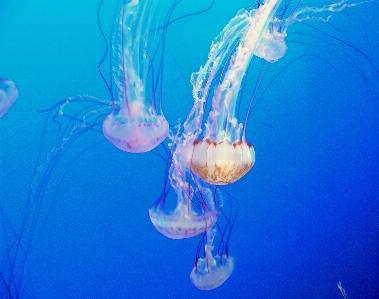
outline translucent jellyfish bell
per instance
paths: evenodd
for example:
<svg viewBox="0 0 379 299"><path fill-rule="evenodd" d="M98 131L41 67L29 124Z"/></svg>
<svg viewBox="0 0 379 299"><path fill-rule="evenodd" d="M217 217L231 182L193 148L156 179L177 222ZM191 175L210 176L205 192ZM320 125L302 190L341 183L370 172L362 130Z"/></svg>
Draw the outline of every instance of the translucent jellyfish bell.
<svg viewBox="0 0 379 299"><path fill-rule="evenodd" d="M147 77L150 61L146 54L147 38L151 21L155 6L155 1L151 2L147 1L142 5L136 0L122 5L118 21L118 32L113 37L113 77L118 89L119 110L114 107L113 112L103 121L103 132L105 137L118 148L127 152L138 153L150 151L161 143L166 137L168 133L168 123L162 113L157 115L153 95L151 105L146 98L145 85L144 81Z"/></svg>
<svg viewBox="0 0 379 299"><path fill-rule="evenodd" d="M193 149L191 163L192 170L204 180L212 184L221 185L230 184L236 181L246 174L253 166L255 159L255 153L251 144L245 141L239 141L232 143L227 139L220 142L214 142L207 138L203 140L196 140L193 145Z"/></svg>
<svg viewBox="0 0 379 299"><path fill-rule="evenodd" d="M13 81L9 79L0 78L0 118L11 108L18 96L18 91L17 87Z"/></svg>
<svg viewBox="0 0 379 299"><path fill-rule="evenodd" d="M214 204L212 192L206 187L199 187L200 189L194 195L193 190L190 192L191 186L186 184L182 190L177 190L177 201L175 209L170 212L166 212L164 208L166 194L164 193L161 199L158 200L149 210L149 216L153 225L160 233L169 238L176 239L190 238L198 235L209 229L211 227L216 223L218 216L218 212ZM200 212L196 212L193 207L194 203L199 207Z"/></svg>
<svg viewBox="0 0 379 299"><path fill-rule="evenodd" d="M217 230L213 227L207 231L207 242L205 246L205 257L197 260L195 265L190 274L190 278L192 282L198 289L203 290L211 290L216 288L223 284L230 276L232 274L234 267L234 259L226 254L213 256L212 254L214 237Z"/></svg>
<svg viewBox="0 0 379 299"><path fill-rule="evenodd" d="M154 115L155 111L151 110L147 110L141 101L130 102L129 109L122 108L121 114L116 115L112 112L105 120L103 123L103 132L105 137L118 148L124 151L134 153L140 153L150 151L160 144L167 136L168 132L168 123L163 115Z"/></svg>
<svg viewBox="0 0 379 299"><path fill-rule="evenodd" d="M278 32L274 26L271 30L267 30L263 32L261 38L254 51L254 54L259 57L264 59L269 62L275 62L284 56L287 51L288 47L284 37L288 36L286 32Z"/></svg>

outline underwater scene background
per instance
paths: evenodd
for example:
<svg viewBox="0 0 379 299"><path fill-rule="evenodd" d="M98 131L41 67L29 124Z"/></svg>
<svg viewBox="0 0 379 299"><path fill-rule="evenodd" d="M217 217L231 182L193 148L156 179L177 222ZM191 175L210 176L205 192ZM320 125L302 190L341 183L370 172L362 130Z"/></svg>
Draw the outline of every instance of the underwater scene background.
<svg viewBox="0 0 379 299"><path fill-rule="evenodd" d="M241 102L245 107L254 93L263 66L267 67L254 99L256 104L249 117L246 139L255 147L256 161L252 170L235 183L222 188L226 208L233 205L236 216L229 244L229 253L234 259L234 271L227 281L213 291L199 291L190 281L189 274L193 268L200 237L180 240L167 239L156 230L149 219L148 210L161 194L167 172L167 142L152 153L134 154L121 151L108 142L100 132L89 129L69 147L58 160L49 161L53 171L36 167L44 163L50 150L62 143L58 124L44 110L69 97L88 95L110 101L109 92L96 70L105 48L97 21L98 1L22 1L0 0L0 77L13 79L20 95L11 109L0 120L0 201L1 217L0 250L0 298L317 298L345 298L336 284L341 283L349 298L379 298L379 159L378 154L379 116L379 32L376 21L379 10L379 1L368 2L333 13L329 22L307 21L292 24L287 31L288 53L277 62L264 65L262 59L254 57L244 81ZM184 120L193 104L190 76L205 64L212 41L239 9L255 4L245 0L231 1L215 0L212 8L204 13L187 17L169 25L165 50L162 104L164 114L173 130L179 119ZM105 1L100 11L100 20L108 40L118 1ZM183 0L174 11L174 17L204 10L212 1ZM38 203L30 202L31 192L37 186L44 189ZM303 0L301 6L320 6L334 2L327 0L311 1ZM172 2L162 0L162 19ZM33 215L35 222L22 226L25 215ZM79 106L71 105L70 115L74 115ZM105 65L105 77L110 78Z"/></svg>

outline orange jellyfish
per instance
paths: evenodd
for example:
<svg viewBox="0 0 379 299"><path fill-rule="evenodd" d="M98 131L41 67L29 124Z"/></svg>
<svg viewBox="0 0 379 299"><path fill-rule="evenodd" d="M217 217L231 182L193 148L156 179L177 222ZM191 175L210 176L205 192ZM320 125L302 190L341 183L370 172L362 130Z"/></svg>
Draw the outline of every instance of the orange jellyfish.
<svg viewBox="0 0 379 299"><path fill-rule="evenodd" d="M118 28L117 33L113 35L113 55L112 59L113 65L113 78L118 90L118 94L119 108L114 102L112 112L103 122L103 133L106 138L118 148L124 151L134 153L140 153L150 151L160 144L166 137L168 133L168 124L161 110L158 114L156 110L154 91L150 103L146 99L145 80L149 73L150 58L147 53L147 45L150 26L151 21L157 1L144 1L144 4L140 5L140 1L136 0L122 5L121 11L117 23Z"/></svg>
<svg viewBox="0 0 379 299"><path fill-rule="evenodd" d="M271 62L277 60L285 54L286 46L280 35L271 35L267 33L269 25L281 1L277 0L268 0L257 9L246 10L242 8L233 19L226 25L221 33L213 40L206 65L197 74L198 78L207 76L207 66L211 65L217 68L223 68L220 80L213 94L211 110L206 121L204 137L194 141L189 161L191 169L205 181L211 184L221 185L230 184L236 181L246 174L253 167L255 160L255 153L251 144L245 140L246 120L244 126L239 122L235 115L236 105L241 84L252 57L256 55L263 57Z"/></svg>
<svg viewBox="0 0 379 299"><path fill-rule="evenodd" d="M13 81L9 79L1 78L0 79L0 118L11 108L18 96L18 91L17 87Z"/></svg>
<svg viewBox="0 0 379 299"><path fill-rule="evenodd" d="M255 153L251 144L246 141L246 127L251 106L251 101L248 109L244 123L240 123L236 116L236 105L243 78L253 56L262 58L269 62L275 62L284 56L287 50L286 38L289 25L306 20L316 20L327 22L333 13L341 11L347 7L351 7L366 2L354 3L348 3L344 0L331 4L319 7L307 7L299 8L287 18L276 18L275 14L282 0L267 0L256 9L241 9L233 19L228 23L220 34L213 40L206 64L195 74L199 80L194 90L194 95L203 93L202 79L208 77L210 68L215 68L221 72L219 82L215 88L213 94L211 108L205 123L205 131L203 137L196 139L193 143L189 161L192 171L209 184L222 185L231 184L245 175L253 166L255 162Z"/></svg>

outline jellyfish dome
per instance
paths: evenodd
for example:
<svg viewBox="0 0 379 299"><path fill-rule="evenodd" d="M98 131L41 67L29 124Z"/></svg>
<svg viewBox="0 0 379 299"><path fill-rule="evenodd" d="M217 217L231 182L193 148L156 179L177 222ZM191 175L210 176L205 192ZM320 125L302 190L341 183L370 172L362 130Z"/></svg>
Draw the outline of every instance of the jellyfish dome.
<svg viewBox="0 0 379 299"><path fill-rule="evenodd" d="M192 282L198 289L203 290L211 290L216 288L223 284L230 276L232 274L234 267L234 260L232 257L222 256L216 255L209 260L208 258L201 259L197 262L197 266L194 267L190 274L190 278Z"/></svg>
<svg viewBox="0 0 379 299"><path fill-rule="evenodd" d="M153 110L148 111L139 100L131 103L129 111L123 115L111 113L103 122L103 132L105 137L118 148L126 152L137 153L150 151L160 144L166 137L168 133L168 123L163 115L156 115Z"/></svg>
<svg viewBox="0 0 379 299"><path fill-rule="evenodd" d="M103 134L110 142L118 148L124 151L134 153L140 153L152 150L164 140L168 134L168 123L162 112L160 114L156 111L154 91L153 90L151 102L149 102L146 96L146 80L153 69L151 65L153 62L146 52L151 21L155 6L158 1L146 1L140 5L140 1L136 0L123 4L117 21L117 34L113 35L112 46L112 61L113 65L112 69L113 79L117 88L118 99L113 104L113 112L103 121Z"/></svg>
<svg viewBox="0 0 379 299"><path fill-rule="evenodd" d="M200 176L204 180L212 184L221 185L230 184L236 181L247 173L252 167L255 161L255 153L251 144L245 141L239 141L232 143L226 139L220 142L213 142L209 139L202 140L196 140L193 145L193 150L191 162L192 170Z"/></svg>
<svg viewBox="0 0 379 299"><path fill-rule="evenodd" d="M190 238L198 235L211 228L217 221L219 212L218 211L214 204L214 196L208 188L199 186L197 192L194 192L190 185L186 185L186 182L181 181L183 190L174 185L174 189L176 189L177 197L176 208L171 212L166 212L164 208L166 197L165 199L166 194L153 205L149 210L149 216L153 225L160 233L169 238L176 239ZM195 211L193 206L201 207L200 211Z"/></svg>
<svg viewBox="0 0 379 299"><path fill-rule="evenodd" d="M11 108L18 96L18 91L17 87L13 81L9 79L6 79L0 78L0 118Z"/></svg>
<svg viewBox="0 0 379 299"><path fill-rule="evenodd" d="M160 233L169 238L173 239L177 239L190 238L198 235L208 228L212 226L216 222L218 217L218 213L213 213L207 214L200 216L195 213L190 209L187 214L188 208L178 205L176 209L172 213L168 215L161 210L149 209L149 214L151 221L153 225Z"/></svg>

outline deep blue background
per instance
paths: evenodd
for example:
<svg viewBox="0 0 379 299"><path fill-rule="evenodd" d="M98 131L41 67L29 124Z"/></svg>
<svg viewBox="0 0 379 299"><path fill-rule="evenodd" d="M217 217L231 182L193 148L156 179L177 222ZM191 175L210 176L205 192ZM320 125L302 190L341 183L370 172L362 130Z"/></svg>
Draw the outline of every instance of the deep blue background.
<svg viewBox="0 0 379 299"><path fill-rule="evenodd" d="M235 258L235 268L231 277L218 289L206 292L197 290L189 279L199 238L176 241L161 236L150 223L147 210L159 196L165 174L164 163L152 153L137 155L121 152L108 143L90 150L74 162L62 182L59 175L67 168L68 158L102 139L101 134L87 134L57 166L49 183L47 192L42 204L40 222L33 231L39 242L34 242L27 260L21 293L22 298L342 298L336 284L341 281L350 298L378 298L379 171L378 166L378 75L369 63L379 68L379 32L375 23L379 12L379 5L376 1L335 13L330 23L340 30L320 22L308 22L331 36L314 31L301 22L291 26L288 33L289 51L284 59L269 65L258 94L269 86L250 116L247 137L256 150L256 165L245 177L226 189L239 201L240 207L230 245L230 254ZM8 243L16 242L20 220L26 212L26 205L38 153L45 155L53 143L53 130L46 134L47 146L40 149L40 142L45 115L36 112L70 96L88 94L104 99L109 99L106 88L97 73L96 66L105 49L96 22L97 1L21 1L0 1L0 76L12 78L18 86L20 94L13 108L0 121L0 203L5 215ZM192 104L190 74L205 63L211 41L240 8L253 4L246 0L232 1L216 0L212 10L203 15L185 19L170 26L167 40L163 105L165 115L171 124L175 124L178 117L184 119ZM262 62L254 59L244 92L247 101L252 94ZM101 12L102 22L108 33L116 2L106 1ZM201 0L185 1L175 12L177 16L204 7ZM0 267L6 267L4 233L2 229ZM330 36L343 39L367 55L368 60L359 52ZM290 65L273 81L274 77L294 59L309 53Z"/></svg>

